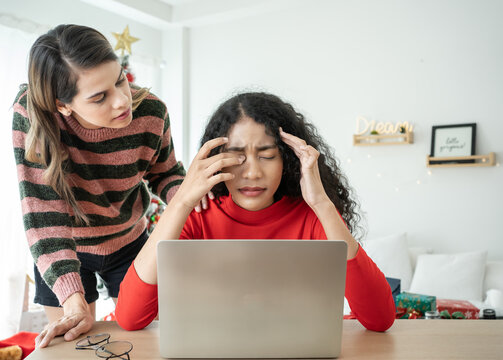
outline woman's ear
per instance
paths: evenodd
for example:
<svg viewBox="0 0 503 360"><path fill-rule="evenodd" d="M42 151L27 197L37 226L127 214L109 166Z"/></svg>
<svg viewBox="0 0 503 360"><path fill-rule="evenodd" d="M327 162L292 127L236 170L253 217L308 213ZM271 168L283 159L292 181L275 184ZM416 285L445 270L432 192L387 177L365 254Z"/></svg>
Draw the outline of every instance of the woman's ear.
<svg viewBox="0 0 503 360"><path fill-rule="evenodd" d="M72 112L72 110L68 104L65 104L59 100L56 100L56 106L59 112L66 116L70 116Z"/></svg>

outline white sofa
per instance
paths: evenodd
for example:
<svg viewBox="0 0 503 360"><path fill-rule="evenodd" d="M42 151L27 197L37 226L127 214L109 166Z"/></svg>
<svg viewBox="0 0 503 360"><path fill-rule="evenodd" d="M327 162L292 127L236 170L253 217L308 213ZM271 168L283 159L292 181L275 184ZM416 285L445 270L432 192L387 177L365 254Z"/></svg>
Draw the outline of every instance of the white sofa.
<svg viewBox="0 0 503 360"><path fill-rule="evenodd" d="M387 277L397 278L401 279L401 291L430 295L443 299L468 300L480 309L491 308L496 310L496 316L503 316L503 261L486 261L487 253L482 251L446 254L435 254L431 249L408 246L406 234L402 233L385 237L370 239L363 242L362 246Z"/></svg>

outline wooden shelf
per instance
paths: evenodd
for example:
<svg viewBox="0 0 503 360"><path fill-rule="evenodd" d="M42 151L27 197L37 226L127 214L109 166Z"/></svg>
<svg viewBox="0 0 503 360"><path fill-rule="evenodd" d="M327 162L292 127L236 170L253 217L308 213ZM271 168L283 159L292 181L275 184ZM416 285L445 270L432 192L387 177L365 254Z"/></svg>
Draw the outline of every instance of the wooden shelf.
<svg viewBox="0 0 503 360"><path fill-rule="evenodd" d="M413 132L408 132L403 134L379 135L353 135L353 146L375 146L398 145L404 145L413 143Z"/></svg>
<svg viewBox="0 0 503 360"><path fill-rule="evenodd" d="M496 157L494 151L486 155L461 156L457 157L435 157L427 156L427 166L430 167L476 167L474 166L480 167L495 166L496 162ZM455 161L470 161L468 162L457 162ZM442 161L442 163L435 163L439 161Z"/></svg>

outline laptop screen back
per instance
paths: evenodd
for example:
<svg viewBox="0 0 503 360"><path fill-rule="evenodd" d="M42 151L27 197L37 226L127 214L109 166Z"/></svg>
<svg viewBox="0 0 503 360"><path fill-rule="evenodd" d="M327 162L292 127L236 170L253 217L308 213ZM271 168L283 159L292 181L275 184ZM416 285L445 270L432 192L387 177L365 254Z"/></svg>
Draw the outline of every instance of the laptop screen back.
<svg viewBox="0 0 503 360"><path fill-rule="evenodd" d="M341 345L343 306L345 285L347 245L344 241L312 240L169 240L158 243L158 279L160 330L160 351L162 357L181 358L277 358L338 357Z"/></svg>

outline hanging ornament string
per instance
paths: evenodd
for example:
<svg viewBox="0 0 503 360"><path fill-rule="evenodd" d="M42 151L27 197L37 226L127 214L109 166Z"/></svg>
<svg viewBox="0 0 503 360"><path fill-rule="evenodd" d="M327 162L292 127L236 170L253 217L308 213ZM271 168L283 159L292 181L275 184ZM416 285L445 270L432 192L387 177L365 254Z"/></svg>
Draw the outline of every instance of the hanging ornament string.
<svg viewBox="0 0 503 360"><path fill-rule="evenodd" d="M424 186L429 185L432 180L433 182L434 173L433 169L428 168L424 169L415 170L415 175L410 176L410 172L408 172L409 176L397 180L396 176L385 171L381 170L377 170L374 177L370 176L366 179L373 181L374 186L379 186L379 189L397 192L409 191L418 189L417 186ZM341 166L345 172L350 172L352 168L356 168L364 166L367 168L372 163L377 163L384 165L383 161L388 161L387 157L383 155L373 155L368 152L365 156L365 153L361 151L356 151L353 146L348 153L341 156Z"/></svg>

